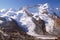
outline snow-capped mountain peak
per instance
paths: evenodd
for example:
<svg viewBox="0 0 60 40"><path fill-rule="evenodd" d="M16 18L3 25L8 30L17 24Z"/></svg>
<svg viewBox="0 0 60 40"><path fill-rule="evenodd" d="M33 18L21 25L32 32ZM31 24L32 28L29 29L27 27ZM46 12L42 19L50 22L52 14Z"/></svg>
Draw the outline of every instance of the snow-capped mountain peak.
<svg viewBox="0 0 60 40"><path fill-rule="evenodd" d="M42 9L47 9L48 7L48 3L44 4L39 7Z"/></svg>
<svg viewBox="0 0 60 40"><path fill-rule="evenodd" d="M47 10L49 7L47 2L46 4L42 5L39 7L38 8L40 13L43 13L43 11Z"/></svg>
<svg viewBox="0 0 60 40"><path fill-rule="evenodd" d="M1 11L0 9L0 12L4 12L5 10L6 9L2 9Z"/></svg>
<svg viewBox="0 0 60 40"><path fill-rule="evenodd" d="M27 8L23 7L22 8L22 9L16 12L17 14L20 13L24 13L24 10Z"/></svg>
<svg viewBox="0 0 60 40"><path fill-rule="evenodd" d="M1 15L0 13L1 16L0 17L3 17L7 19L8 20L9 19L10 21L10 17L11 18L17 21L18 25L21 26L22 24L22 27L26 30L28 30L27 34L33 36L37 36L35 37L40 36L39 34L35 33L34 29L35 29L36 26L35 25L33 21L32 22L32 17L38 20L39 20L40 17L42 20L46 21L45 22L46 30L48 33L52 33L53 32L54 20L48 16L49 14L50 16L49 12L50 14L52 12L53 13L50 9L47 8L50 8L48 3L44 4L37 5L32 7L33 6L29 7L22 7L22 9L20 10L14 11L14 9L10 8L11 9L7 9L9 10L2 14L4 15ZM26 14L27 13L34 15L31 17ZM2 9L1 12L5 11L5 9ZM47 10L48 13L48 15L44 12L46 12ZM38 16L39 18L37 18L34 16ZM54 10L56 9L52 10L55 12ZM57 12L56 12L57 14L59 13ZM44 14L43 15L43 13L44 13Z"/></svg>

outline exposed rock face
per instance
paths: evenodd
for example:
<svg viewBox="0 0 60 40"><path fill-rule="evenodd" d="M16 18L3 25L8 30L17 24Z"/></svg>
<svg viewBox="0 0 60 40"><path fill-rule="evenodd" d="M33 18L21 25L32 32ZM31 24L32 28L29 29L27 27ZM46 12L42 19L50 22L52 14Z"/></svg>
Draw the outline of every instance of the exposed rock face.
<svg viewBox="0 0 60 40"><path fill-rule="evenodd" d="M55 15L54 22L55 22L54 27L54 31L53 31L55 35L60 36L60 19L56 16Z"/></svg>
<svg viewBox="0 0 60 40"><path fill-rule="evenodd" d="M0 17L0 21L1 23L0 23L0 40L40 40L33 37L34 37L26 34L26 32L24 31L24 29L18 26L17 22L15 20L11 19L12 21L8 21L5 18ZM1 21L2 21L2 22Z"/></svg>
<svg viewBox="0 0 60 40"><path fill-rule="evenodd" d="M0 20L4 21L2 23L1 21L0 28L0 40L43 40L38 38L37 38L27 34L26 33L23 29L24 28L18 27L18 26L15 20L11 19L13 21L8 21L4 18L0 17ZM37 27L38 30L35 31L39 34L40 30L39 32L40 27L39 30Z"/></svg>
<svg viewBox="0 0 60 40"><path fill-rule="evenodd" d="M11 20L13 21L8 21L4 18L0 17L0 21L2 21L2 23L0 23L0 27L4 30L6 30L8 32L16 30L20 30L18 25L16 21L12 19ZM22 29L22 28L21 27L21 29Z"/></svg>
<svg viewBox="0 0 60 40"><path fill-rule="evenodd" d="M41 35L45 34L46 31L45 26L45 22L41 19L39 17L39 20L37 20L33 18L32 19L32 20L35 24L36 26L35 31L36 33Z"/></svg>
<svg viewBox="0 0 60 40"><path fill-rule="evenodd" d="M36 27L35 27L34 31L36 32L37 34L42 35L45 34L46 31L46 29L45 29L45 21L39 18L39 16L37 15L35 16L28 12L27 10L24 10L27 15L32 18L32 20ZM35 19L34 17L36 17ZM34 17L33 16L34 16ZM37 19L36 19L37 18Z"/></svg>

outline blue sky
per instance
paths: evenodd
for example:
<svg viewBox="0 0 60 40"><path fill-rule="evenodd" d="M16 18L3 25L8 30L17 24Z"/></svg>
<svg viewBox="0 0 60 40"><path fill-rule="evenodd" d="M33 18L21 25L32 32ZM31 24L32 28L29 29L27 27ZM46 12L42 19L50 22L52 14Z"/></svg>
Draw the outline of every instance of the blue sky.
<svg viewBox="0 0 60 40"><path fill-rule="evenodd" d="M53 7L60 7L60 0L0 0L0 9L7 8L7 9L10 8L18 9L23 6L30 5L30 6L33 5L40 4L49 3L49 5L51 5Z"/></svg>

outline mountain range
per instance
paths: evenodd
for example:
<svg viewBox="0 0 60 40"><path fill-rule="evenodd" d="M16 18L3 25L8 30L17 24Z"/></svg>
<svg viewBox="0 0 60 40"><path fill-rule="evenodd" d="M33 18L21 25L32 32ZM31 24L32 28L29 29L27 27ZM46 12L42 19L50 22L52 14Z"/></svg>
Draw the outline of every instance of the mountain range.
<svg viewBox="0 0 60 40"><path fill-rule="evenodd" d="M60 13L59 15L60 11L60 10L57 10L60 8L53 8L47 3L43 4L40 4L32 6L27 6L20 8L22 9L16 10L12 8L8 9L4 9L0 10L0 17L4 17L7 21L11 21L11 18L17 21L18 25L23 27L24 29L25 31L26 29L26 32L28 35L35 36L38 38L41 36L35 32L34 29L37 29L35 27L37 26L33 23L32 18L32 17L36 19L36 20L40 20L38 19L40 18L45 21L46 30L49 34L53 34L52 31L53 33L54 20L52 19L55 12L57 16L60 17ZM32 14L34 16L31 17L29 16L25 13ZM47 16L47 14L44 13L48 12L48 15L52 16L51 17ZM37 16L39 17L36 17Z"/></svg>

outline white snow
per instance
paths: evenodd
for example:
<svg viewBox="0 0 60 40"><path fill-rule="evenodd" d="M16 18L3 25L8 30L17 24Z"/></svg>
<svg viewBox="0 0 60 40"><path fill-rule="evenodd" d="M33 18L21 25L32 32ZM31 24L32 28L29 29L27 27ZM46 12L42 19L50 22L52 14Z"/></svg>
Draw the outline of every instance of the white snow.
<svg viewBox="0 0 60 40"><path fill-rule="evenodd" d="M5 21L0 20L0 24L4 22Z"/></svg>
<svg viewBox="0 0 60 40"><path fill-rule="evenodd" d="M0 12L6 11L5 10L5 9L1 9Z"/></svg>

